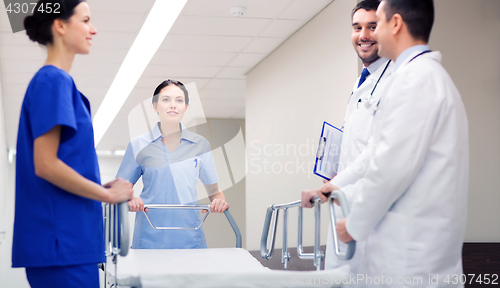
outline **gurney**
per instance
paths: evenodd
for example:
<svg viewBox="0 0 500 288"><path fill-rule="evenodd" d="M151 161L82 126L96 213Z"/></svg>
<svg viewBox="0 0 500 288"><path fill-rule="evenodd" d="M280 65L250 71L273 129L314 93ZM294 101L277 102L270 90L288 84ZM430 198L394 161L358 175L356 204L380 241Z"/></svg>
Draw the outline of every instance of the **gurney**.
<svg viewBox="0 0 500 288"><path fill-rule="evenodd" d="M182 249L129 249L128 210L127 202L116 205L106 205L105 210L105 232L106 253L108 260L105 266L105 287L218 287L342 287L344 281L348 281L349 269L348 265L332 270L320 270L321 259L325 256L319 249L320 221L320 201L316 198L315 205L315 253L302 253L302 209L299 201L283 204L272 205L268 208L261 241L261 253L264 259L270 259L274 251L274 246L279 210L284 210L284 225L287 222L287 212L290 208L299 207L299 225L298 244L297 248L301 259L313 259L318 271L284 271L272 270L265 267L246 250L241 248L241 234L233 218L227 209L224 213L235 234L236 240L236 248ZM199 227L157 227L148 219L153 229L199 229L209 214L209 205L144 205L149 209L187 209L208 210ZM339 191L334 191L330 197L329 202L333 228L335 226L334 199L339 199L344 215L348 215L347 203L343 194ZM287 225L284 226L282 262L287 270L290 257L287 251ZM350 259L354 253L355 243L351 242L346 253L335 250L339 258ZM271 230L270 248L267 247L270 226Z"/></svg>

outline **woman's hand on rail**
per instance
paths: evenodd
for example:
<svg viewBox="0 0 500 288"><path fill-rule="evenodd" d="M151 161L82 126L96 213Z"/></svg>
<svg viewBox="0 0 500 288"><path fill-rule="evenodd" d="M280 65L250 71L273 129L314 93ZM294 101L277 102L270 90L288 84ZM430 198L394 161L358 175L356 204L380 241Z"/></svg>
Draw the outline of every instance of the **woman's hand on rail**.
<svg viewBox="0 0 500 288"><path fill-rule="evenodd" d="M139 197L133 197L130 201L129 199L128 205L131 213L132 212L139 212L143 211L148 212L148 208L147 208L144 210L144 205L143 200Z"/></svg>
<svg viewBox="0 0 500 288"><path fill-rule="evenodd" d="M35 174L39 177L68 192L83 197L107 203L118 203L126 201L132 198L133 192L131 184L123 179L110 182L112 187L104 187L99 184L89 180L84 177L67 164L58 158L58 151L61 133L61 125L56 125L51 130L35 139L34 144L34 158Z"/></svg>
<svg viewBox="0 0 500 288"><path fill-rule="evenodd" d="M226 201L224 193L218 188L218 184L216 183L217 188L220 192L211 195L209 198L211 202L210 208L210 212L213 213L222 213L230 207ZM203 210L204 213L207 210ZM211 186L209 185L204 185L207 186Z"/></svg>
<svg viewBox="0 0 500 288"><path fill-rule="evenodd" d="M116 179L103 185L107 190L109 194L109 202L107 203L114 204L121 203L132 199L133 195L133 184L128 181L121 178L116 178Z"/></svg>
<svg viewBox="0 0 500 288"><path fill-rule="evenodd" d="M348 232L346 228L346 224L347 218L344 218L337 221L336 229L339 240L345 243L348 243L354 240L350 234Z"/></svg>
<svg viewBox="0 0 500 288"><path fill-rule="evenodd" d="M225 199L214 199L211 203L210 208L210 212L213 213L222 213L229 208L229 206Z"/></svg>

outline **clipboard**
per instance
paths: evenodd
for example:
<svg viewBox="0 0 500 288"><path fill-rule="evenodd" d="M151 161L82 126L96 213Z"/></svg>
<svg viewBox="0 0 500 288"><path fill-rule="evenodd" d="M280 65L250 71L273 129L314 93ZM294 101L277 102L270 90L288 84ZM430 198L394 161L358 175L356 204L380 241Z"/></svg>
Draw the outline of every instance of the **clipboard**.
<svg viewBox="0 0 500 288"><path fill-rule="evenodd" d="M337 174L339 163L343 133L342 130L330 124L325 121L323 125L316 156L315 165L313 173L325 179L330 180Z"/></svg>

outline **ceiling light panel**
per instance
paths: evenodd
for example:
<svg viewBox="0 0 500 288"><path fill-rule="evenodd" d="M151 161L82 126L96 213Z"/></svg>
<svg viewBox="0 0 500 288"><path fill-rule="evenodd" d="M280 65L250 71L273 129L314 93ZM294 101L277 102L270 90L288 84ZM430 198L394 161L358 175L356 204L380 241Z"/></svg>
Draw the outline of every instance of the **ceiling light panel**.
<svg viewBox="0 0 500 288"><path fill-rule="evenodd" d="M33 45L34 43L30 41L25 32L26 31L21 31L23 32L15 33L3 33L0 38L1 43L5 45Z"/></svg>
<svg viewBox="0 0 500 288"><path fill-rule="evenodd" d="M271 20L267 19L251 19L243 17L239 18L206 17L198 16L183 16L180 17L172 28L171 32L177 34L200 35L229 36L256 36L262 29L268 25Z"/></svg>
<svg viewBox="0 0 500 288"><path fill-rule="evenodd" d="M216 1L198 0L191 0L187 3L183 13L185 15L210 16L223 17L231 17L229 11L230 7L239 6L247 7L243 18L273 18L294 1L290 0L271 0L273 1L265 0L220 0Z"/></svg>
<svg viewBox="0 0 500 288"><path fill-rule="evenodd" d="M202 100L204 110L205 109L206 109L210 110L214 108L219 109L240 109L244 107L245 105L245 100L243 99L230 99L223 101L214 101L207 99L203 99L205 100Z"/></svg>
<svg viewBox="0 0 500 288"><path fill-rule="evenodd" d="M200 90L200 96L202 96L202 99L218 100L237 99L241 99L245 100L245 90L234 91L222 90L212 90L202 89L204 90Z"/></svg>
<svg viewBox="0 0 500 288"><path fill-rule="evenodd" d="M151 61L151 64L173 65L198 66L224 66L232 60L236 55L235 53L226 53L204 52L173 51L158 51Z"/></svg>
<svg viewBox="0 0 500 288"><path fill-rule="evenodd" d="M76 77L75 76L74 81L77 87L91 87L100 88L102 87L109 88L116 76L112 75L87 74L83 77ZM94 107L98 107L96 101L102 101L102 95L100 95L99 99L93 99L93 103Z"/></svg>
<svg viewBox="0 0 500 288"><path fill-rule="evenodd" d="M140 2L136 0L120 0L119 2L115 1L87 0L91 10L94 13L98 11L101 12L119 12L130 13L147 14L155 1L153 0L141 0ZM116 4L119 3L119 5Z"/></svg>
<svg viewBox="0 0 500 288"><path fill-rule="evenodd" d="M2 45L1 57L3 61L3 59L18 60L30 60L45 61L46 57L46 53L42 48L32 42L31 45ZM40 63L43 64L43 62Z"/></svg>
<svg viewBox="0 0 500 288"><path fill-rule="evenodd" d="M128 52L128 48L126 49L119 49L94 47L90 53L86 55L76 55L75 60L73 65L78 64L81 62L93 62L111 64L111 63L118 64L118 69L125 58Z"/></svg>
<svg viewBox="0 0 500 288"><path fill-rule="evenodd" d="M270 37L283 37L285 38L289 36L298 29L302 24L303 26L304 21L300 20L275 20L275 21L271 23L271 25L266 28L259 36Z"/></svg>
<svg viewBox="0 0 500 288"><path fill-rule="evenodd" d="M136 87L139 88L143 88L150 89L152 94L153 92L155 87L157 87L161 82L165 80L165 78L161 77L141 77L141 79L137 82ZM175 80L178 80L185 84L193 82L195 82L198 89L203 89L203 88L210 80L211 79L195 78L180 77Z"/></svg>
<svg viewBox="0 0 500 288"><path fill-rule="evenodd" d="M241 80L233 79L235 80L223 79L212 79L204 89L226 90L245 90L246 85L246 81L245 80Z"/></svg>
<svg viewBox="0 0 500 288"><path fill-rule="evenodd" d="M267 54L271 52L283 42L284 38L259 37L256 37L243 51L243 52L250 53L263 53Z"/></svg>
<svg viewBox="0 0 500 288"><path fill-rule="evenodd" d="M216 78L228 78L245 79L245 75L243 74L250 68L242 67L225 67L217 74Z"/></svg>
<svg viewBox="0 0 500 288"><path fill-rule="evenodd" d="M255 65L264 58L266 54L248 53L241 53L229 63L228 66L247 67L249 68L254 66Z"/></svg>
<svg viewBox="0 0 500 288"><path fill-rule="evenodd" d="M156 65L149 65L145 71L142 76L161 77L165 79L170 78L188 77L205 78L210 78L214 77L221 67L211 66L178 66Z"/></svg>
<svg viewBox="0 0 500 288"><path fill-rule="evenodd" d="M141 27L144 21L144 14L130 13L101 12L92 12L92 16L91 21L98 31L97 37L100 32L132 32L137 33ZM143 6L141 5L135 5L138 6Z"/></svg>
<svg viewBox="0 0 500 288"><path fill-rule="evenodd" d="M94 118L94 133L95 143L97 146L100 141L116 116L145 69L163 41L170 29L181 12L187 0L156 0L149 14L119 70L99 109Z"/></svg>
<svg viewBox="0 0 500 288"><path fill-rule="evenodd" d="M328 4L333 0L313 0L315 1L308 0L296 0L288 6L286 10L277 17L283 19L308 20L316 14Z"/></svg>
<svg viewBox="0 0 500 288"><path fill-rule="evenodd" d="M232 36L230 37L224 36L182 35L176 34L169 34L160 48L160 50L177 51L189 51L212 52L240 52L253 38L251 37L244 37Z"/></svg>
<svg viewBox="0 0 500 288"><path fill-rule="evenodd" d="M98 32L98 34L93 37L93 46L101 48L124 49L129 50L137 36L137 32ZM93 51L90 52L89 55L93 53Z"/></svg>
<svg viewBox="0 0 500 288"><path fill-rule="evenodd" d="M6 59L2 60L2 71L7 74L8 73L16 72L27 73L33 73L33 71L37 71L41 66L44 63L40 63L43 61L23 60L17 60ZM26 84L24 86L26 89ZM2 88L5 89L5 87Z"/></svg>
<svg viewBox="0 0 500 288"><path fill-rule="evenodd" d="M84 61L83 60L73 64L70 74L76 74L81 75L86 78L89 75L110 75L115 76L120 66L118 63L112 63L112 65L109 63L105 63L97 61Z"/></svg>

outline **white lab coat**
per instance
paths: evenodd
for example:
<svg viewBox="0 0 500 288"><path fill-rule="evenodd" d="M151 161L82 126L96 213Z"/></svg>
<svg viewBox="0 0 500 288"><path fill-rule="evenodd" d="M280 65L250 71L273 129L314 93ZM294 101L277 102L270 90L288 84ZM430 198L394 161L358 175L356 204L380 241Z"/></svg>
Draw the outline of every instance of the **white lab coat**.
<svg viewBox="0 0 500 288"><path fill-rule="evenodd" d="M389 74L394 63L386 58L377 59L379 66L365 81L358 89L359 77L355 83L349 101L344 120L344 124L341 154L340 154L338 175L331 182L332 184L339 187L354 183L364 175L356 171L366 170L358 166L359 161L354 162L362 153L366 149L369 140L372 134L372 123L373 113L371 108L365 105L364 100L369 98L372 91L379 78L381 78L372 96L373 102L372 106L376 104L379 100L381 91L384 81ZM336 268L347 264L350 265L351 273L356 275L363 252L364 242L357 243L356 252L351 260L339 260L335 254L332 229L329 228L325 262L325 269L331 269ZM337 220L345 217L338 207L336 211ZM339 242L341 251L346 251L347 245ZM352 195L346 195L348 199L353 199ZM346 170L351 163L353 166Z"/></svg>
<svg viewBox="0 0 500 288"><path fill-rule="evenodd" d="M347 230L355 240L366 241L365 253L359 272L373 277L391 277L394 284L409 277L422 280L423 287L463 287L463 285L448 285L443 281L454 274L460 275L462 271L461 251L465 232L468 177L468 126L465 110L459 93L448 74L440 64L441 56L440 52L430 52L410 61L417 53L409 56L387 79L381 94L380 105L373 105L373 145L369 145L368 168L363 178L354 184L341 187L347 194L357 194L346 223ZM438 276L439 284L428 283L430 277ZM404 284L397 287L412 287L420 285Z"/></svg>

